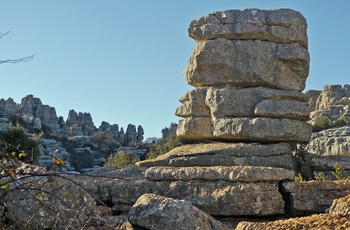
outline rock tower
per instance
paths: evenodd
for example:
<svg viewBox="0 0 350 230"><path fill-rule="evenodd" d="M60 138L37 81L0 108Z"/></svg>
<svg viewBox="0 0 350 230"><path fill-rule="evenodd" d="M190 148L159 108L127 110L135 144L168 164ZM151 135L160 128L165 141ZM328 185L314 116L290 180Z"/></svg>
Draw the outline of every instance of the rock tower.
<svg viewBox="0 0 350 230"><path fill-rule="evenodd" d="M310 139L312 131L310 125L306 122L309 116L306 96L302 93L309 70L309 60L306 19L299 13L289 9L265 10L247 9L215 12L193 21L189 28L189 36L196 40L197 44L192 53L184 72L185 80L196 89L186 93L180 99L181 105L175 114L185 119L180 121L177 130L177 135L183 138L194 139L207 143L181 146L158 158L138 163L139 166L149 167L144 176L150 181L155 181L167 187L166 192L155 191L157 194L188 200L204 211L215 216L265 216L283 214L285 210L285 202L280 191L280 181L293 180L295 174L291 143L307 143Z"/></svg>

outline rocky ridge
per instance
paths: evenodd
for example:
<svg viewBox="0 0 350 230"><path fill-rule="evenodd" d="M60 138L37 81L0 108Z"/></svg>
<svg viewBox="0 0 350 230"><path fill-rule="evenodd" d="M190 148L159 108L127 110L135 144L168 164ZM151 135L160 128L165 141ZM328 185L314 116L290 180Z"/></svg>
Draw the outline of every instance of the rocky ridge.
<svg viewBox="0 0 350 230"><path fill-rule="evenodd" d="M90 146L103 149L107 145L113 145L115 152L122 151L116 147L119 147L131 145L136 146L142 143L143 139L144 131L142 127L129 124L125 131L116 124L110 124L104 120L99 127L95 126L90 113L77 112L73 110L69 111L67 119L65 121L62 116L58 117L55 108L48 105L44 105L39 98L37 98L32 95L28 95L21 100L21 103L17 104L14 100L10 98L6 100L0 98L0 130L6 129L10 123L20 121L22 125L26 128L26 132L30 134L42 132L50 137L41 138L40 143L41 155L39 158L39 165L46 167L51 167L53 157L59 157L65 161L63 172L68 171L72 173L76 171L83 172L90 171L103 165L108 155L92 150ZM127 151L135 152L135 157L144 158L145 150L141 152L135 148L129 147ZM66 145L75 147L67 149Z"/></svg>

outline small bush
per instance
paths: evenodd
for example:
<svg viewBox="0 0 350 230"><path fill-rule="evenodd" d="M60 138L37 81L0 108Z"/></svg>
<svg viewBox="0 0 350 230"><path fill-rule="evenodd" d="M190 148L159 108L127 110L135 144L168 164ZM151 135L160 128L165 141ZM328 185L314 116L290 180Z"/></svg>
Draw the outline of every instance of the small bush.
<svg viewBox="0 0 350 230"><path fill-rule="evenodd" d="M340 118L334 121L334 125L337 127L341 127L346 125L348 121L347 122L347 117L345 116L341 116Z"/></svg>
<svg viewBox="0 0 350 230"><path fill-rule="evenodd" d="M350 98L345 98L343 101L344 105L350 105Z"/></svg>
<svg viewBox="0 0 350 230"><path fill-rule="evenodd" d="M345 180L343 179L349 180L350 178L350 177L346 177L343 175L344 169L344 167L340 164L336 163L333 165L334 171L332 171L332 174L336 179L341 180Z"/></svg>
<svg viewBox="0 0 350 230"><path fill-rule="evenodd" d="M157 142L159 143L150 146L150 149L147 155L147 159L153 159L159 156L168 152L176 147L177 147L180 145L182 145L178 136L177 138L176 132L174 132L169 135L168 139L162 139Z"/></svg>
<svg viewBox="0 0 350 230"><path fill-rule="evenodd" d="M134 157L133 153L129 151L125 152L121 151L114 155L112 154L107 158L107 162L104 164L104 168L105 167L124 166L133 164L138 161L138 159Z"/></svg>
<svg viewBox="0 0 350 230"><path fill-rule="evenodd" d="M0 140L10 144L10 145L7 150L8 152L6 153L13 153L13 156L25 162L32 162L36 160L40 155L39 141L38 138L32 137L27 136L22 128L18 122L16 126L14 126L10 125L4 132L0 133ZM0 156L4 155L0 152ZM24 152L25 154L22 153Z"/></svg>
<svg viewBox="0 0 350 230"><path fill-rule="evenodd" d="M302 173L298 173L298 175L294 177L294 181L297 182L304 182L304 180L301 174Z"/></svg>
<svg viewBox="0 0 350 230"><path fill-rule="evenodd" d="M317 119L316 117L315 123L313 125L313 132L318 132L324 129L326 129L330 128L330 120L326 117L318 117Z"/></svg>
<svg viewBox="0 0 350 230"><path fill-rule="evenodd" d="M314 172L314 178L319 181L325 181L325 176L323 172Z"/></svg>

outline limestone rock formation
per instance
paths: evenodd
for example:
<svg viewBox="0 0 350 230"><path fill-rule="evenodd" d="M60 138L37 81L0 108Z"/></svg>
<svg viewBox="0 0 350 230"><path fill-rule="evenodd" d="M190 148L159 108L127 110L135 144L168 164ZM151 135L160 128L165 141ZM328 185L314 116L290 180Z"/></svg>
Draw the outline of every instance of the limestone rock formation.
<svg viewBox="0 0 350 230"><path fill-rule="evenodd" d="M309 106L311 110L309 123L313 126L313 131L319 131L323 129L327 129L333 127L339 127L350 124L350 85L343 85L345 86L337 85L329 85L325 86L323 90L318 93L312 92L306 92L309 98Z"/></svg>
<svg viewBox="0 0 350 230"><path fill-rule="evenodd" d="M192 53L184 72L185 80L196 88L180 97L181 106L176 110L176 115L185 118L178 123L177 135L183 138L212 141L282 142L289 142L306 143L310 140L311 132L311 127L306 121L309 117L309 110L307 104L307 97L300 92L305 88L305 82L308 75L310 59L307 48L306 21L300 13L288 9L270 10L245 9L247 10L231 10L213 13L193 21L189 29L189 35L198 42Z"/></svg>
<svg viewBox="0 0 350 230"><path fill-rule="evenodd" d="M89 113L85 113L79 112L79 114L73 110L70 110L68 116L66 123L69 126L76 125L80 127L81 127L81 135L90 135L97 130L92 120L91 114Z"/></svg>
<svg viewBox="0 0 350 230"><path fill-rule="evenodd" d="M152 194L145 194L139 198L129 212L129 222L134 225L148 229L166 229L171 230L184 229L222 230L228 229L218 221L204 212L194 206L189 202L182 200L177 200Z"/></svg>
<svg viewBox="0 0 350 230"><path fill-rule="evenodd" d="M24 97L18 107L18 112L17 112L27 123L32 124L37 128L40 130L45 126L49 129L48 130L54 133L58 133L60 129L60 126L58 122L58 119L55 108L47 105L43 105L40 99L36 98L32 95L26 95L28 96Z"/></svg>
<svg viewBox="0 0 350 230"><path fill-rule="evenodd" d="M12 98L8 98L7 100L1 99L0 100L0 117L8 118L13 115L16 114L17 110L17 105Z"/></svg>
<svg viewBox="0 0 350 230"><path fill-rule="evenodd" d="M172 133L176 132L176 130L178 126L177 124L172 122L169 127L165 127L161 132L162 132L162 139L168 139L168 138Z"/></svg>

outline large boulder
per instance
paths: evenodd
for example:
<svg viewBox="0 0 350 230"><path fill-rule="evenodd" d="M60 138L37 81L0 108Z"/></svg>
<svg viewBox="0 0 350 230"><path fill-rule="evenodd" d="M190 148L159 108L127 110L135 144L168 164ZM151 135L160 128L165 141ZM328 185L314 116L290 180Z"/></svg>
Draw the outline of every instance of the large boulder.
<svg viewBox="0 0 350 230"><path fill-rule="evenodd" d="M182 200L178 200L152 194L146 194L141 196L129 211L129 222L134 225L148 229L154 230L161 229L173 230L182 229L221 230L228 229L227 227L204 212L200 210L189 202Z"/></svg>
<svg viewBox="0 0 350 230"><path fill-rule="evenodd" d="M246 9L242 10L228 10L220 12L214 12L208 15L199 18L191 22L188 32L191 37L198 41L212 40L216 38L237 39L247 40L248 39L269 41L283 43L297 43L307 48L308 44L308 40L306 32L307 26L305 18L298 12L288 9L265 10L253 9Z"/></svg>
<svg viewBox="0 0 350 230"><path fill-rule="evenodd" d="M274 88L301 91L305 88L305 80L308 75L310 58L307 49L297 44L284 44L255 40L228 40L220 38L214 40L198 43L194 49L184 72L185 77L188 83L196 87L204 86L223 85L229 85L237 87L249 87L264 86Z"/></svg>

